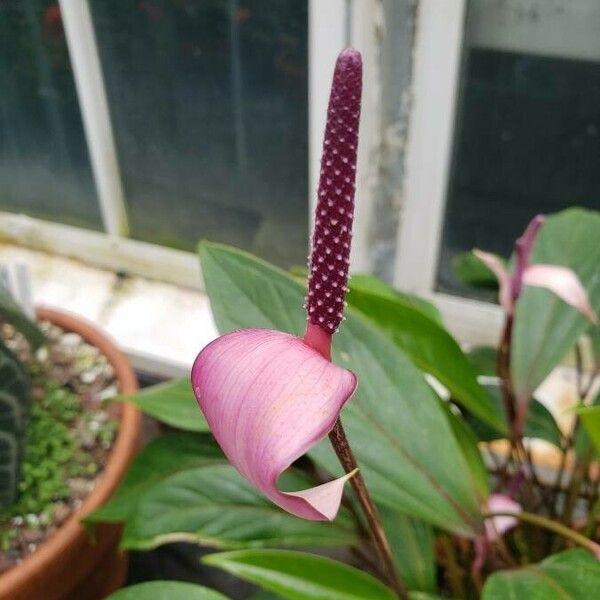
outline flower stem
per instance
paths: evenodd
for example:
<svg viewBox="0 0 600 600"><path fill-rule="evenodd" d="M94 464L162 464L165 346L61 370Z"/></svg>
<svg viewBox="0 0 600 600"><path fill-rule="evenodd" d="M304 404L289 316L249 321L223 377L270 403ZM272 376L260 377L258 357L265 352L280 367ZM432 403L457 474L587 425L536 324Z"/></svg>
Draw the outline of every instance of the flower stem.
<svg viewBox="0 0 600 600"><path fill-rule="evenodd" d="M502 337L498 348L496 364L497 376L500 378L502 395L509 428L513 429L517 416L510 372L510 349L513 323L513 319L512 315L508 315L506 319ZM511 436L511 442L516 437L514 431Z"/></svg>
<svg viewBox="0 0 600 600"><path fill-rule="evenodd" d="M539 482L536 471L530 456L523 444L523 436L528 407L527 404L519 404L514 392L510 368L511 357L510 352L514 320L513 316L509 314L506 319L505 325L497 353L496 367L498 376L501 382L501 391L510 432L510 447L505 466L507 468L513 456L527 467L531 481L539 487Z"/></svg>
<svg viewBox="0 0 600 600"><path fill-rule="evenodd" d="M441 535L439 541L443 556L443 565L446 569L447 578L451 593L458 598L463 598L465 595L465 587L463 581L464 574L458 563L455 550L452 539L445 535Z"/></svg>
<svg viewBox="0 0 600 600"><path fill-rule="evenodd" d="M483 514L484 519L500 516L510 516L522 521L530 523L558 534L585 548L595 555L600 561L600 545L574 530L560 523L537 514L524 512L498 511Z"/></svg>
<svg viewBox="0 0 600 600"><path fill-rule="evenodd" d="M408 592L406 586L399 576L396 570L391 550L376 507L371 498L361 474L358 473L350 480L357 498L365 515L373 541L386 572L390 584L402 600L408 600ZM329 436L330 440L338 458L347 474L359 468L350 446L339 418Z"/></svg>
<svg viewBox="0 0 600 600"><path fill-rule="evenodd" d="M594 447L590 447L576 462L572 477L571 478L561 520L567 524L572 524L572 520L578 498L580 497L581 487L585 479L586 473L588 471L590 463L593 458L595 451Z"/></svg>

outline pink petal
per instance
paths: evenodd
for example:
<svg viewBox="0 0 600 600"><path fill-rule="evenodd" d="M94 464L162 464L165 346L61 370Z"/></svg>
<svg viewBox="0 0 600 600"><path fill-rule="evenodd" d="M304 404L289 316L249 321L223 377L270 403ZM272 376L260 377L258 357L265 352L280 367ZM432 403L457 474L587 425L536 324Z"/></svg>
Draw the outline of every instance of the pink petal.
<svg viewBox="0 0 600 600"><path fill-rule="evenodd" d="M192 371L192 385L199 404L217 441L230 461L240 473L277 505L296 516L311 520L333 520L338 510L345 482L351 475L300 492L281 492L276 485L280 474L332 429L341 409L357 387L354 373L331 363L300 339L288 334L270 330L250 329L235 332L222 336L204 348L195 361Z"/></svg>
<svg viewBox="0 0 600 600"><path fill-rule="evenodd" d="M496 516L485 520L486 537L489 541L493 541L505 533L516 525L518 521L516 517L508 516ZM498 512L507 512L518 513L522 511L521 505L506 495L500 494L491 494L487 501L487 512L491 513Z"/></svg>
<svg viewBox="0 0 600 600"><path fill-rule="evenodd" d="M592 322L597 324L598 320L597 316L589 303L587 293L576 274L571 269L561 266L536 264L528 266L525 270L523 276L523 281L525 284L545 288L551 291L564 301L577 309Z"/></svg>
<svg viewBox="0 0 600 600"><path fill-rule="evenodd" d="M493 254L482 251L474 248L473 253L493 272L497 279L499 284L499 300L505 311L510 314L513 309L513 303L511 293L512 280L503 263L500 258Z"/></svg>

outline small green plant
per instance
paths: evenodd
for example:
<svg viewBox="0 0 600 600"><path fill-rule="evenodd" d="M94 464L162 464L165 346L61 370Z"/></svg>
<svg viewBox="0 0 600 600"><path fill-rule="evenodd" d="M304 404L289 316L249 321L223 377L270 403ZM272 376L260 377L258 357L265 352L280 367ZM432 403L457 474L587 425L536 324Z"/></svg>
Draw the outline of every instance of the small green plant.
<svg viewBox="0 0 600 600"><path fill-rule="evenodd" d="M34 529L43 528L51 524L57 507L68 505L73 493L70 486L75 478L88 479L96 475L99 467L93 448L109 449L116 434L117 421L109 418L99 418L95 411L86 411L79 396L56 380L47 364L35 358L36 352L47 339L36 323L28 318L5 292L0 289L0 323L9 325L10 336L14 341L24 337L28 344L15 344L19 349L29 347L24 362L0 338L0 550L6 551L17 534L14 526L19 520L19 525Z"/></svg>
<svg viewBox="0 0 600 600"><path fill-rule="evenodd" d="M59 386L56 382L49 382L48 387L41 392L42 398L38 401L32 403L31 417L27 432L22 475L19 485L19 498L6 510L10 516L24 514L40 514L45 515L49 513L57 499L66 498L69 494L67 476L74 470L80 468L80 462L73 462L76 454L76 444L69 425L81 410L77 397Z"/></svg>

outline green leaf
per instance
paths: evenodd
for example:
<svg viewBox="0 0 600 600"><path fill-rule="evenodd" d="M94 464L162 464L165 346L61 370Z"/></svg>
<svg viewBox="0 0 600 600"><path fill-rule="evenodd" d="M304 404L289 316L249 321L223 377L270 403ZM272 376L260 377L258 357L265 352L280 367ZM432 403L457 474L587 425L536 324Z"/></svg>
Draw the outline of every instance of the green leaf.
<svg viewBox="0 0 600 600"><path fill-rule="evenodd" d="M596 409L600 409L600 393L598 393L591 404L585 405L582 403L575 407L573 411L578 412L584 427L578 427L575 434L575 438L573 446L577 457L583 457L590 447L594 446L595 450L595 454L594 458L600 458L600 446L593 441L592 437L599 434Z"/></svg>
<svg viewBox="0 0 600 600"><path fill-rule="evenodd" d="M21 468L21 461L22 453L16 437L5 431L0 430L0 509L11 505L18 498L18 487Z"/></svg>
<svg viewBox="0 0 600 600"><path fill-rule="evenodd" d="M534 399L530 404L524 431L524 436L544 440L560 448L561 446L562 434L551 412L540 402Z"/></svg>
<svg viewBox="0 0 600 600"><path fill-rule="evenodd" d="M503 571L496 572L489 577L483 589L482 600L502 600L527 598L527 600L590 600L597 597L600 586L600 562L584 549L573 549L553 555L538 564L515 570Z"/></svg>
<svg viewBox="0 0 600 600"><path fill-rule="evenodd" d="M276 593L289 600L393 600L397 597L392 591L367 573L328 558L299 552L276 550L247 550L208 555L203 558L204 563L220 568L245 580L252 582Z"/></svg>
<svg viewBox="0 0 600 600"><path fill-rule="evenodd" d="M399 349L361 318L350 313L344 327L336 336L333 352L334 362L356 373L359 383L357 391L342 413L342 419L363 474L375 499L379 502L443 528L469 536L479 527L481 498L470 474L468 464L439 399L427 384L422 375ZM326 440L310 453L331 472L339 472L338 463Z"/></svg>
<svg viewBox="0 0 600 600"><path fill-rule="evenodd" d="M481 346L479 347L475 347L468 352L467 353L467 357L477 376L496 377L496 364L497 348L486 346Z"/></svg>
<svg viewBox="0 0 600 600"><path fill-rule="evenodd" d="M590 406L588 407L582 407L577 410L585 429L596 449L600 451L600 406Z"/></svg>
<svg viewBox="0 0 600 600"><path fill-rule="evenodd" d="M132 395L122 396L117 399L130 402L136 405L144 412L166 424L186 431L205 432L209 430L208 426L194 396L189 378L180 378L146 388Z"/></svg>
<svg viewBox="0 0 600 600"><path fill-rule="evenodd" d="M163 435L153 440L136 456L116 492L105 505L86 517L85 522L120 522L128 520L135 512L142 499L154 486L176 473L190 469L224 461L223 453L213 441L196 434L180 432Z"/></svg>
<svg viewBox="0 0 600 600"><path fill-rule="evenodd" d="M529 406L524 432L525 437L544 440L560 448L562 441L562 435L559 427L550 411L541 403L537 400L533 399ZM490 441L503 438L498 432L476 418L472 415L466 413L465 418L480 441ZM499 385L485 385L499 415L504 415L504 408L501 396L501 391Z"/></svg>
<svg viewBox="0 0 600 600"><path fill-rule="evenodd" d="M28 318L23 312L17 303L2 289L0 289L0 319L5 321L11 324L26 338L32 348L36 350L46 342L46 337L35 322Z"/></svg>
<svg viewBox="0 0 600 600"><path fill-rule="evenodd" d="M497 279L491 270L472 252L465 252L457 254L452 261L455 274L462 282L468 286L490 290L497 291L499 286Z"/></svg>
<svg viewBox="0 0 600 600"><path fill-rule="evenodd" d="M23 366L17 357L0 339L0 389L6 393L22 399L23 405L29 409L30 405L30 380Z"/></svg>
<svg viewBox="0 0 600 600"><path fill-rule="evenodd" d="M13 352L12 353L0 339L0 508L10 505L17 499L21 474L21 466L31 405L30 386L29 378L23 367Z"/></svg>
<svg viewBox="0 0 600 600"><path fill-rule="evenodd" d="M588 329L587 334L590 342L590 346L592 354L593 363L597 369L600 368L600 327L594 324L591 324Z"/></svg>
<svg viewBox="0 0 600 600"><path fill-rule="evenodd" d="M450 599L441 597L433 594L417 591L409 591L409 600L452 600ZM269 591L261 591L251 596L250 600L283 600L283 596L274 593Z"/></svg>
<svg viewBox="0 0 600 600"><path fill-rule="evenodd" d="M476 374L464 353L451 335L441 326L419 311L399 300L395 300L363 292L355 292L352 296L351 305L385 332L387 336L403 349L419 368L435 377L449 390L456 401L501 432L506 432L506 424L498 417L486 392L477 381Z"/></svg>
<svg viewBox="0 0 600 600"><path fill-rule="evenodd" d="M511 348L511 369L515 391L519 398L528 399L537 387L573 347L581 334L589 327L589 321L574 308L564 302L547 290L526 285L516 305L515 320ZM596 312L600 312L600 242L600 213L573 207L548 218L541 229L533 250L531 262L567 266L576 272L588 294L590 303Z"/></svg>
<svg viewBox="0 0 600 600"><path fill-rule="evenodd" d="M349 284L350 290L348 297L349 304L352 304L353 294L361 292L387 298L391 300L396 300L421 312L426 316L438 323L442 324L442 319L441 314L434 304L418 296L397 290L386 282L374 276L357 274L352 276Z"/></svg>
<svg viewBox="0 0 600 600"><path fill-rule="evenodd" d="M223 244L202 241L199 245L199 252L205 286L210 299L212 312L217 328L221 334L238 329L252 327L274 329L301 336L306 326L305 314L302 309L306 288L286 272L248 253Z"/></svg>
<svg viewBox="0 0 600 600"><path fill-rule="evenodd" d="M402 514L386 507L380 507L379 509L382 520L394 557L398 572L409 589L427 592L432 592L436 590L436 564L434 552L434 535L432 527L426 523Z"/></svg>
<svg viewBox="0 0 600 600"><path fill-rule="evenodd" d="M479 449L477 436L462 416L457 415L448 407L446 407L449 420L457 440L458 440L466 460L469 466L469 474L472 479L474 487L478 490L480 497L485 498L489 495L489 475Z"/></svg>
<svg viewBox="0 0 600 600"><path fill-rule="evenodd" d="M117 591L108 596L106 600L227 600L227 597L211 589L195 584L177 581L149 581L127 587Z"/></svg>
<svg viewBox="0 0 600 600"><path fill-rule="evenodd" d="M262 590L251 596L249 600L282 600L282 596L279 595L272 592Z"/></svg>
<svg viewBox="0 0 600 600"><path fill-rule="evenodd" d="M311 521L297 518L279 509L244 479L229 465L211 465L204 467L186 470L166 478L147 491L140 500L136 511L126 523L122 539L123 547L131 549L148 549L171 541L185 541L225 548L236 548L278 546L321 546L330 547L349 544L355 541L354 525L346 511L342 510L334 523ZM304 489L312 484L297 473L284 473L282 484L294 489Z"/></svg>
<svg viewBox="0 0 600 600"><path fill-rule="evenodd" d="M350 311L347 319L334 339L334 362L355 372L359 381L358 390L343 412L342 419L363 474L375 499L380 503L462 535L472 536L481 525L480 499L468 471L468 466L442 407L420 372L396 345L360 315ZM306 324L302 307L305 289L286 273L248 254L222 245L203 243L201 247L202 269L216 324L222 333L246 327L263 327L301 334ZM311 455L332 472L340 471L338 463L326 440L312 450Z"/></svg>

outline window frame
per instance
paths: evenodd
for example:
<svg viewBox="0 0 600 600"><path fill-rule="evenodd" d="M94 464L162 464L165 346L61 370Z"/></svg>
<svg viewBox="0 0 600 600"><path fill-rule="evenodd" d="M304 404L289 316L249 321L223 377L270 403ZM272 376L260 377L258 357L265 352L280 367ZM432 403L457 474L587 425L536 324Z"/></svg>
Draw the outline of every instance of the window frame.
<svg viewBox="0 0 600 600"><path fill-rule="evenodd" d="M442 237L456 111L467 0L454 0L442 3L437 0L420 0L414 51L412 105L408 137L405 172L405 195L398 232L394 284L399 288L431 299L440 309L448 327L461 341L473 344L496 344L503 322L503 313L498 305L438 292L435 287Z"/></svg>
<svg viewBox="0 0 600 600"><path fill-rule="evenodd" d="M129 232L124 194L104 81L92 19L89 7L88 0L59 0L60 8L69 55L81 113L86 141L102 218L106 233L112 236L127 237Z"/></svg>

